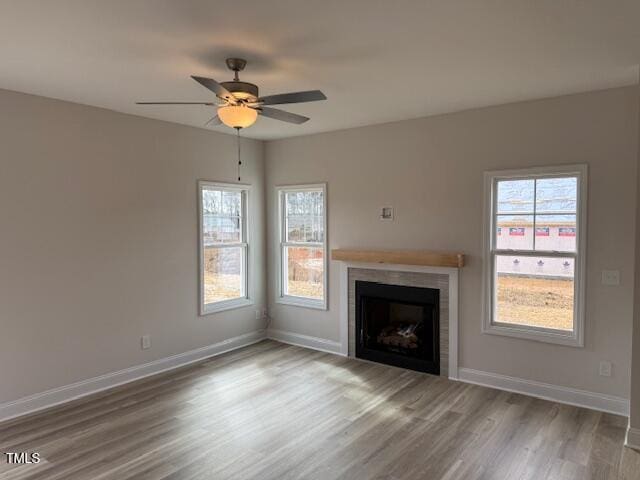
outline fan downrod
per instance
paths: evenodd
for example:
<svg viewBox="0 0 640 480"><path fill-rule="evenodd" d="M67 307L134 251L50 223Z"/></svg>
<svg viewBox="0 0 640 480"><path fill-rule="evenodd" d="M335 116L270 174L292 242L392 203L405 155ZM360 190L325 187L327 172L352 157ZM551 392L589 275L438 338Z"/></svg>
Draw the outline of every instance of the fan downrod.
<svg viewBox="0 0 640 480"><path fill-rule="evenodd" d="M241 58L227 58L225 61L228 68L235 72L235 76L234 80L238 82L238 72L242 71L246 67L247 61Z"/></svg>

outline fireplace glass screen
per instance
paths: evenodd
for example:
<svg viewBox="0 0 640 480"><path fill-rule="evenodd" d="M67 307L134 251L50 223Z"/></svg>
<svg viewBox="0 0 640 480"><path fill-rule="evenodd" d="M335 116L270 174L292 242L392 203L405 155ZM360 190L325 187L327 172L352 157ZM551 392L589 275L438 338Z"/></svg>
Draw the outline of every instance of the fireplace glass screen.
<svg viewBox="0 0 640 480"><path fill-rule="evenodd" d="M401 286L357 281L356 286L356 357L432 373L439 374L439 290L435 289Z"/></svg>

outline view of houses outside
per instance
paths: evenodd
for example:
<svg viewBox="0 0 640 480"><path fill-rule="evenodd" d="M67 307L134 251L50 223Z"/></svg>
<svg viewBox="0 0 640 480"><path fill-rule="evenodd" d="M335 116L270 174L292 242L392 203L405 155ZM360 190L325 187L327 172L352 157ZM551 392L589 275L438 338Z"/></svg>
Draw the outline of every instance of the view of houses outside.
<svg viewBox="0 0 640 480"><path fill-rule="evenodd" d="M529 325L564 330L573 330L574 281L575 263L573 255L549 255L549 252L560 252L575 253L576 247L577 178L572 177L531 180L508 180L498 182L498 190L495 241L496 249L529 251L535 255L496 255L496 264L497 322Z"/></svg>

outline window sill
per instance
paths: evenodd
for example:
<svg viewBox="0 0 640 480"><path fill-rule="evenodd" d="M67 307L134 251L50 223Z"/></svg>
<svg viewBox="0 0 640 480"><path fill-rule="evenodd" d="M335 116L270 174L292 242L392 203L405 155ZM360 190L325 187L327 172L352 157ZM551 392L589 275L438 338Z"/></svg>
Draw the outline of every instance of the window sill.
<svg viewBox="0 0 640 480"><path fill-rule="evenodd" d="M582 339L578 338L575 332L564 332L556 330L547 330L540 328L502 324L492 324L490 325L483 325L482 333L496 335L506 336L523 339L575 347L584 347Z"/></svg>
<svg viewBox="0 0 640 480"><path fill-rule="evenodd" d="M318 300L310 299L302 297L288 296L281 296L276 299L276 303L281 304L313 309L322 310L327 310L326 300Z"/></svg>
<svg viewBox="0 0 640 480"><path fill-rule="evenodd" d="M246 307L255 304L252 300L248 298L239 298L237 299L227 300L211 304L205 305L201 308L200 316L204 316L225 311Z"/></svg>

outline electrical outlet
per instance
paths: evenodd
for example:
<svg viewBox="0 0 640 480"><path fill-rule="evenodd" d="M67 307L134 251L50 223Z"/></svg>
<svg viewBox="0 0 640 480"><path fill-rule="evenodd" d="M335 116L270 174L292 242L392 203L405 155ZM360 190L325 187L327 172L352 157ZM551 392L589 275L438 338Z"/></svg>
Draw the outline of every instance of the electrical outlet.
<svg viewBox="0 0 640 480"><path fill-rule="evenodd" d="M620 285L620 272L617 270L602 270L602 285Z"/></svg>
<svg viewBox="0 0 640 480"><path fill-rule="evenodd" d="M256 309L255 312L255 318L256 320L260 320L261 317L260 310Z"/></svg>
<svg viewBox="0 0 640 480"><path fill-rule="evenodd" d="M602 361L600 362L599 371L599 375L601 376L610 377L612 374L612 363L607 361Z"/></svg>
<svg viewBox="0 0 640 480"><path fill-rule="evenodd" d="M146 334L141 337L141 349L146 350L144 349L149 349L151 346L151 340L150 335Z"/></svg>

